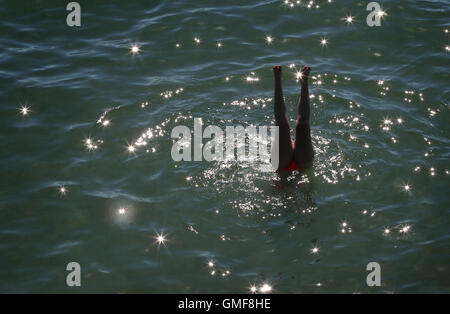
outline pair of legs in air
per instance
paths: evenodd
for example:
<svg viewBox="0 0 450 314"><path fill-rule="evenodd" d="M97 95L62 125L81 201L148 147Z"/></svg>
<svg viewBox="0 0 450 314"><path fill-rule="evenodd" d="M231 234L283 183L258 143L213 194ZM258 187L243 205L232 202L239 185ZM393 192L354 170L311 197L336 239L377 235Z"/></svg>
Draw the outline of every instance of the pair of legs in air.
<svg viewBox="0 0 450 314"><path fill-rule="evenodd" d="M275 79L275 83L274 108L276 124L279 128L279 162L278 171L282 170L294 162L303 168L311 166L314 156L310 132L310 106L308 84L309 75L311 68L307 66L303 67L300 78L301 86L301 94L298 106L298 113L296 125L296 132L294 146L292 143L290 132L290 128L287 116L286 106L282 90L282 66L274 66L273 68Z"/></svg>

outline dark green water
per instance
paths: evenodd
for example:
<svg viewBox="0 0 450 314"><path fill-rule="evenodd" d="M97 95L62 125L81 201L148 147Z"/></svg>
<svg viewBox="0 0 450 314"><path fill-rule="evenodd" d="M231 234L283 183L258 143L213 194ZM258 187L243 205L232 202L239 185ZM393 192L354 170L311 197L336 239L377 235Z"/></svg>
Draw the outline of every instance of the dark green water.
<svg viewBox="0 0 450 314"><path fill-rule="evenodd" d="M314 8L307 8L306 1L292 7L280 1L81 1L81 27L67 27L65 6L69 1L0 1L0 139L0 292L44 292L247 293L252 285L270 284L274 293L363 293L450 292L449 145L449 33L450 1L380 1L387 14L378 28L366 25L366 1L314 1ZM277 189L272 182L280 177L239 162L174 162L171 157L171 129L180 124L193 128L193 118L202 118L205 125L273 125L273 80L271 66L284 64L284 90L293 126L299 89L294 72L306 63L313 68L310 90L312 97L312 133L316 156L314 167L305 173L292 173L284 190ZM67 263L74 261L81 265L82 287L66 287ZM366 286L366 264L377 261L381 267L381 287ZM129 52L134 43L141 48L137 54ZM18 109L23 106L30 106L25 116ZM143 135L147 145L135 145ZM157 244L157 234L163 235L165 242ZM353 15L353 24L342 20ZM91 139L92 150L85 141Z"/></svg>

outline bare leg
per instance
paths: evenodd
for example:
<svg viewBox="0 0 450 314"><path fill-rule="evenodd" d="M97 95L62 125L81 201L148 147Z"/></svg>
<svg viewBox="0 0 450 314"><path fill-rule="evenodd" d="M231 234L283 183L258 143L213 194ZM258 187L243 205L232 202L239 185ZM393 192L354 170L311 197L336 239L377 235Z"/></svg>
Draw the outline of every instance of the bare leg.
<svg viewBox="0 0 450 314"><path fill-rule="evenodd" d="M282 88L282 66L274 66L273 68L275 79L274 109L276 125L278 128L279 158L279 163L278 170L288 166L293 159L293 150L289 124L286 111L286 106L283 95Z"/></svg>
<svg viewBox="0 0 450 314"><path fill-rule="evenodd" d="M307 66L302 68L301 87L301 96L298 105L298 116L296 124L296 132L294 154L294 158L297 164L298 164L305 168L311 166L312 162L314 158L314 153L311 139L310 130L310 101L309 96L308 83L309 75L311 68Z"/></svg>

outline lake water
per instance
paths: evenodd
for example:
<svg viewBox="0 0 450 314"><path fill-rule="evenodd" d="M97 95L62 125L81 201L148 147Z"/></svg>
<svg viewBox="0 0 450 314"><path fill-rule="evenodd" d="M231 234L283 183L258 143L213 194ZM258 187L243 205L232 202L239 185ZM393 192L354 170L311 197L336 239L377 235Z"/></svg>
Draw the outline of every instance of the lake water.
<svg viewBox="0 0 450 314"><path fill-rule="evenodd" d="M264 1L81 1L81 27L68 27L66 2L28 1L0 1L0 133L1 139L0 168L0 292L227 293L271 292L276 293L450 293L449 99L450 1L380 1L384 14L379 27L366 25L366 1L314 1L308 9L308 2L270 0ZM202 118L204 125L269 125L273 125L273 65L283 64L284 91L292 127L295 123L299 87L295 75L302 65L311 65L311 128L316 157L312 170L281 177L241 162L173 162L171 130L179 124L193 128L193 118ZM70 261L81 264L81 288L66 286L66 266ZM376 261L381 267L381 287L368 287L366 265ZM273 183L283 179L283 190Z"/></svg>

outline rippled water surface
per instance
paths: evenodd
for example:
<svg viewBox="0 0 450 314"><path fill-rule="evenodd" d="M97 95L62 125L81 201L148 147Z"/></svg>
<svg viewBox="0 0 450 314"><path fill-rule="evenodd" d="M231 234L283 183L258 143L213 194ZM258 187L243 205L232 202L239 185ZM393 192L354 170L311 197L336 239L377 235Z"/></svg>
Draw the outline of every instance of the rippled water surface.
<svg viewBox="0 0 450 314"><path fill-rule="evenodd" d="M81 1L81 27L67 27L65 2L27 1L0 1L0 141L0 292L102 292L237 293L258 292L293 293L359 293L450 292L449 101L450 1L380 1L386 13L379 28L366 25L366 1L212 1ZM204 125L273 125L273 76L271 66L282 63L284 87L291 125L295 125L296 107L299 91L295 73L306 63L313 68L310 86L312 111L311 124L316 159L312 170L281 176L241 162L176 162L171 159L172 129L179 124L193 128L194 118L202 118ZM82 285L77 291L66 286L66 265L73 260L81 265ZM377 261L381 266L381 287L366 286L366 264Z"/></svg>

